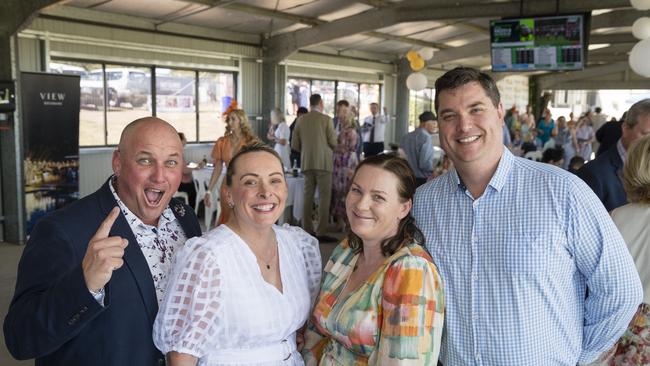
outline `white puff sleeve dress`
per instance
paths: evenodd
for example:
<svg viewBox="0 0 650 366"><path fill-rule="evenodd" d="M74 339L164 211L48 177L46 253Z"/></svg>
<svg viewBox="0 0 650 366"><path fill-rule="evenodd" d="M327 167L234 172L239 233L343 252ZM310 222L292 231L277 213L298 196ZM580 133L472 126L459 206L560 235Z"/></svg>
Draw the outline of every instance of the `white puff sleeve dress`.
<svg viewBox="0 0 650 366"><path fill-rule="evenodd" d="M295 333L305 324L320 286L321 262L318 241L299 228L287 225L273 227L276 235L283 293L263 279L255 256L246 243L226 225L221 225L199 238L191 239L177 252L166 292L154 324L153 336L155 345L165 354L172 351L193 355L199 359L198 365L262 365L266 366L283 365L304 365L302 358L296 348Z"/></svg>

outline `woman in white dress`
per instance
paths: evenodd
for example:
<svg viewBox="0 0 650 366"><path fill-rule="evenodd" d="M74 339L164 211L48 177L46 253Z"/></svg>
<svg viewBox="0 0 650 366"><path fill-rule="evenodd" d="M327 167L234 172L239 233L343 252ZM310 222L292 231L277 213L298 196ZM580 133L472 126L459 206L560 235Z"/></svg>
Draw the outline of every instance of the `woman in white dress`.
<svg viewBox="0 0 650 366"><path fill-rule="evenodd" d="M266 137L271 141L275 141L274 149L279 155L283 164L285 169L288 169L292 167L290 160L290 147L289 143L290 133L290 129L285 120L284 116L279 108L276 108L271 111L271 126Z"/></svg>
<svg viewBox="0 0 650 366"><path fill-rule="evenodd" d="M317 240L298 227L273 225L284 210L287 193L287 186L277 152L259 142L244 147L233 157L226 173L226 201L232 212L227 222L198 238L191 239L177 252L166 292L154 325L154 343L167 357L168 365L304 365L296 346L296 333L305 323L318 290L321 274L321 258Z"/></svg>

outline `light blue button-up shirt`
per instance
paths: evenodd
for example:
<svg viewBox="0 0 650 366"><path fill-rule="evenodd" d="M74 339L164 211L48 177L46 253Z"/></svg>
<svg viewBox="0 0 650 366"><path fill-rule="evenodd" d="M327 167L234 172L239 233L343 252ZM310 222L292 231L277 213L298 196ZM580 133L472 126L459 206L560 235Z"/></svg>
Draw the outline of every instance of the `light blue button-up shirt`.
<svg viewBox="0 0 650 366"><path fill-rule="evenodd" d="M426 244L442 276L447 306L441 353L441 359L445 366L464 365L573 365L592 361L614 344L623 333L642 299L642 287L632 259L622 238L601 203L585 183L574 175L553 166L515 157L505 148L499 165L483 195L475 200L453 170L419 188L415 197L413 214L426 239Z"/></svg>

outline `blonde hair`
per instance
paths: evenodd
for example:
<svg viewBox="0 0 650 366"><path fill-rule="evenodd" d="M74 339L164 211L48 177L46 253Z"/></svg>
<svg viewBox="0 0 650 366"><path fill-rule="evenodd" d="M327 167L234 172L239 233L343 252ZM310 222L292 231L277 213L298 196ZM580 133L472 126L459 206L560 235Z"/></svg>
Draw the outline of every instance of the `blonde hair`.
<svg viewBox="0 0 650 366"><path fill-rule="evenodd" d="M252 130L250 123L244 110L240 109L236 109L229 112L228 117L233 114L237 116L240 121L240 126L241 134L245 142L249 142L258 139ZM229 123L226 123L226 127L225 136L229 135L233 133Z"/></svg>
<svg viewBox="0 0 650 366"><path fill-rule="evenodd" d="M623 171L622 177L624 189L627 194L629 202L650 203L650 135L647 135L633 144L629 150Z"/></svg>

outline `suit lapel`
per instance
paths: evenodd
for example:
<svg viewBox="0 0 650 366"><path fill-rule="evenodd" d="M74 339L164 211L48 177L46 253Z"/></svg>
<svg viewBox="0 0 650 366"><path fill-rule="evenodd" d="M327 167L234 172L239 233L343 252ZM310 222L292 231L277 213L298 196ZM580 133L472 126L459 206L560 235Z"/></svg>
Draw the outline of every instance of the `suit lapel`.
<svg viewBox="0 0 650 366"><path fill-rule="evenodd" d="M111 230L110 235L120 236L128 240L128 244L123 258L138 287L150 321L153 323L158 310L158 304L153 280L150 269L133 233L124 216L120 213ZM102 210L106 216L117 204L111 192L107 181L102 188L102 194L100 197L100 204Z"/></svg>

